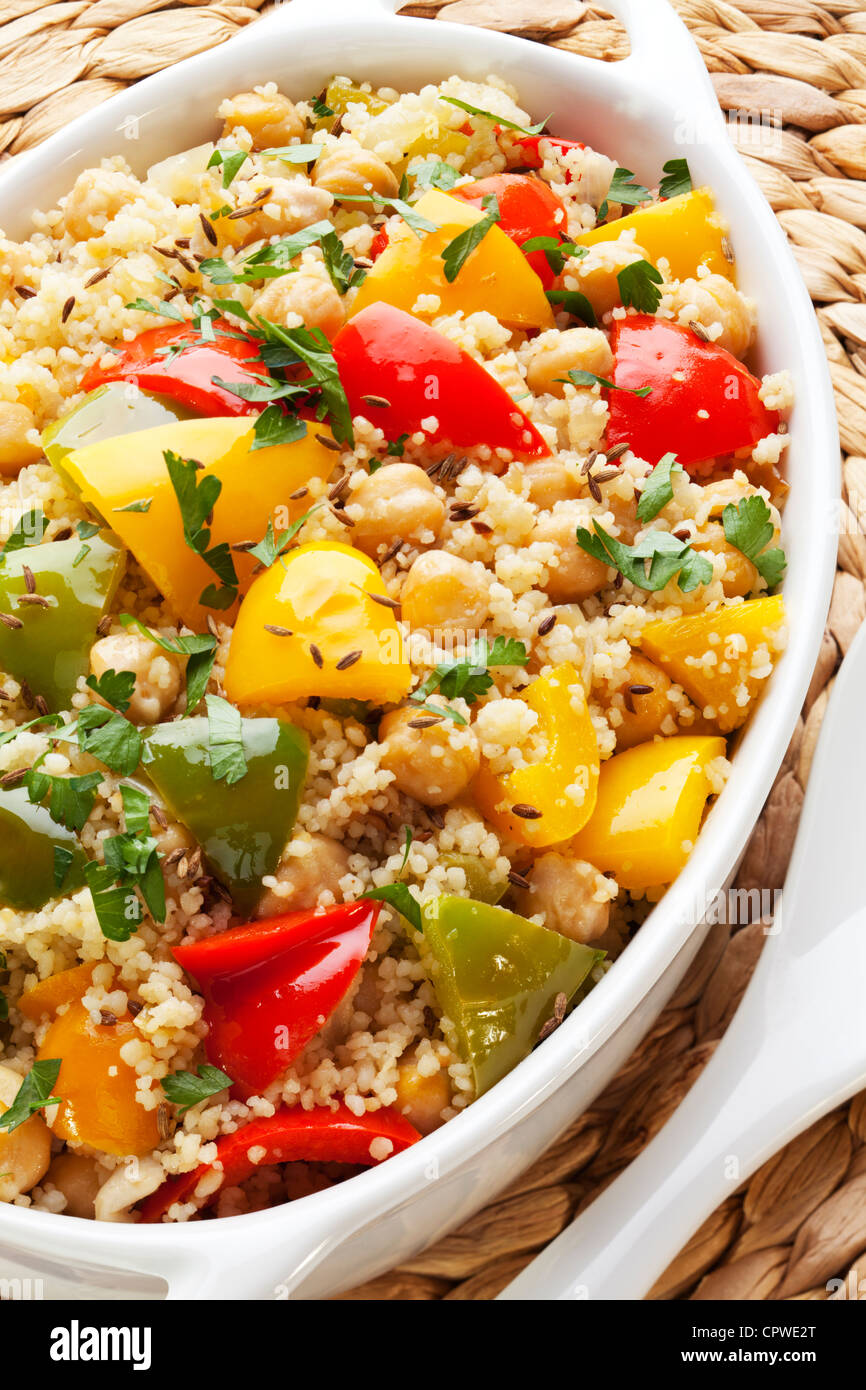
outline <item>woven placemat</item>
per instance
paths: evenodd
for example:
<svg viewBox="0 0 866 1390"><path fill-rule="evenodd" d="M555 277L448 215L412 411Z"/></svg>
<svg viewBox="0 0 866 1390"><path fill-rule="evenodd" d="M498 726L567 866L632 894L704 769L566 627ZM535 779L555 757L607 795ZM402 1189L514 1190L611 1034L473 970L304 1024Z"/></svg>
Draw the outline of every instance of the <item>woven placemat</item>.
<svg viewBox="0 0 866 1390"><path fill-rule="evenodd" d="M773 890L782 886L814 748L836 668L866 613L866 12L863 0L739 0L674 0L707 62L722 106L733 115L729 131L790 239L816 308L833 377L845 460L839 564L828 624L802 718L741 867L737 887ZM631 1161L671 1114L711 1055L740 1001L764 940L764 923L739 928L715 927L667 1010L603 1095L513 1187L461 1228L408 1264L343 1296L350 1299L490 1299ZM827 1116L776 1156L712 1215L655 1285L652 1299L827 1299L827 1280L844 1278L843 1298L866 1272L866 1092ZM223 42L256 18L263 2L174 4L161 0L0 0L0 157L7 158L31 147L82 111L145 75ZM505 30L603 60L618 60L629 50L624 32L602 9L566 0L434 0L422 0L405 11L432 18L446 7L449 19Z"/></svg>

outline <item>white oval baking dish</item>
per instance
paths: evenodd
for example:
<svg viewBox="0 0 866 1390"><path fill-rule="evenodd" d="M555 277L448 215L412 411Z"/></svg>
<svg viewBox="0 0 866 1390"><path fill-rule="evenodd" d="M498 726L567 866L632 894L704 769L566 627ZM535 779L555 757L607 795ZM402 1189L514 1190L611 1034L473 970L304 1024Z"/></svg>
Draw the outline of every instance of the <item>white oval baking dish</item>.
<svg viewBox="0 0 866 1390"><path fill-rule="evenodd" d="M153 1297L157 1278L167 1282L169 1298L326 1297L384 1271L464 1220L519 1174L595 1096L642 1036L676 985L702 939L699 905L729 880L778 769L805 695L823 630L834 568L840 453L830 383L814 313L787 243L770 209L731 146L700 56L666 0L606 0L629 30L633 52L624 62L606 64L498 33L394 15L391 0L292 0L221 48L168 69L106 102L36 149L0 169L0 205L7 234L23 236L33 207L47 207L70 186L78 170L120 151L140 173L156 160L215 135L214 110L223 95L272 79L296 99L319 90L334 72L409 89L453 72L476 79L495 71L513 83L536 120L553 111L556 131L608 152L653 185L667 159L685 153L696 181L711 185L731 226L743 286L759 300L760 370L792 369L797 396L789 461L791 488L783 530L789 565L784 590L791 618L791 642L741 743L730 782L713 811L688 866L623 955L569 1021L502 1082L451 1123L409 1151L329 1192L249 1216L170 1227L103 1225L8 1205L0 1207L1 1273L42 1274L48 1297Z"/></svg>

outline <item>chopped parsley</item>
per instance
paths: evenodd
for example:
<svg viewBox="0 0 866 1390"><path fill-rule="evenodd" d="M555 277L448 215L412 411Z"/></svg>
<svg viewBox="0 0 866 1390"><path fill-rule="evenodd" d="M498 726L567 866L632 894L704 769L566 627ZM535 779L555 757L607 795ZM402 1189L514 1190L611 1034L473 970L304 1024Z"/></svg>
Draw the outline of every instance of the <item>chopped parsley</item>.
<svg viewBox="0 0 866 1390"><path fill-rule="evenodd" d="M43 1059L35 1062L23 1081L11 1105L0 1118L0 1129L11 1132L47 1106L59 1103L61 1098L52 1094L61 1066L61 1059Z"/></svg>
<svg viewBox="0 0 866 1390"><path fill-rule="evenodd" d="M318 159L326 149L323 143L308 143L266 149L259 152L260 158L277 159L290 164L308 164Z"/></svg>
<svg viewBox="0 0 866 1390"><path fill-rule="evenodd" d="M411 171L417 187L426 190L433 188L443 191L447 191L454 187L457 182L462 176L452 165L432 154Z"/></svg>
<svg viewBox="0 0 866 1390"><path fill-rule="evenodd" d="M686 158L668 160L664 165L663 170L664 175L659 184L659 195L663 198L672 198L690 192L693 186L689 168Z"/></svg>
<svg viewBox="0 0 866 1390"><path fill-rule="evenodd" d="M325 504L320 501L289 525L287 529L277 535L271 518L269 522L265 538L249 551L265 568L269 568L286 549L312 514Z"/></svg>
<svg viewBox="0 0 866 1390"><path fill-rule="evenodd" d="M570 290L549 290L545 292L548 300L552 305L561 305L568 314L581 320L589 327L597 327L597 319L593 308L587 297L578 291Z"/></svg>
<svg viewBox="0 0 866 1390"><path fill-rule="evenodd" d="M41 508L33 508L19 518L5 543L0 551L0 559L13 552L40 543L44 536L48 523Z"/></svg>
<svg viewBox="0 0 866 1390"><path fill-rule="evenodd" d="M684 473L683 467L676 459L675 453L668 452L659 460L649 477L638 501L637 510L638 519L645 522L652 520L673 498L672 472Z"/></svg>
<svg viewBox="0 0 866 1390"><path fill-rule="evenodd" d="M163 650L188 657L186 672L187 696L186 712L191 713L203 696L214 664L217 642L215 637L210 634L196 634L178 635L168 638L152 631L131 614L120 614L120 622L125 627L133 626Z"/></svg>
<svg viewBox="0 0 866 1390"><path fill-rule="evenodd" d="M207 258L199 264L201 272L215 284L247 284L257 280L277 277L294 272L292 260L305 249L333 232L332 223L322 220L247 254L231 267L222 257Z"/></svg>
<svg viewBox="0 0 866 1390"><path fill-rule="evenodd" d="M419 239L425 233L439 230L436 224L425 218L416 211L401 197L387 197L374 192L369 194L336 194L337 201L344 202L370 204L381 211L387 208L400 215Z"/></svg>
<svg viewBox="0 0 866 1390"><path fill-rule="evenodd" d="M210 694L205 696L208 721L209 758L212 776L216 780L225 779L228 786L242 779L247 773L247 763L244 749L242 717L236 708L223 698Z"/></svg>
<svg viewBox="0 0 866 1390"><path fill-rule="evenodd" d="M115 886L132 890L137 888L154 921L161 922L165 920L166 911L165 886L156 839L148 833L128 831L105 839L102 844L106 869L113 871Z"/></svg>
<svg viewBox="0 0 866 1390"><path fill-rule="evenodd" d="M656 267L644 260L640 260L626 266L616 274L623 306L634 306L640 313L654 314L661 300L661 292L657 287L663 283L663 277Z"/></svg>
<svg viewBox="0 0 866 1390"><path fill-rule="evenodd" d="M784 551L778 547L767 549L774 536L774 527L770 509L764 498L756 494L741 499L737 504L730 503L725 507L722 517L726 540L753 564L769 589L774 588L780 581L787 565Z"/></svg>
<svg viewBox="0 0 866 1390"><path fill-rule="evenodd" d="M206 168L222 167L222 189L228 189L249 156L248 152L242 150L234 151L225 151L215 148L208 162Z"/></svg>
<svg viewBox="0 0 866 1390"><path fill-rule="evenodd" d="M468 258L495 224L500 220L499 206L495 194L483 199L486 215L467 228L447 244L441 253L445 278L450 282L454 281Z"/></svg>
<svg viewBox="0 0 866 1390"><path fill-rule="evenodd" d="M219 1069L209 1064L203 1064L198 1069L197 1075L187 1071L179 1070L165 1077L160 1084L168 1102L179 1107L179 1114L183 1114L193 1106L230 1087L233 1083L231 1078Z"/></svg>
<svg viewBox="0 0 866 1390"><path fill-rule="evenodd" d="M178 307L168 301L160 300L156 306L144 298L138 298L124 306L125 308L170 319L186 325L187 320Z"/></svg>
<svg viewBox="0 0 866 1390"><path fill-rule="evenodd" d="M468 658L441 662L409 698L414 703L423 703L430 694L437 691L447 699L462 698L467 704L472 704L493 686L493 679L489 674L489 668L504 666L525 666L529 660L525 645L517 640L497 635L490 646L486 637L473 642ZM446 712L433 705L430 711L441 714Z"/></svg>
<svg viewBox="0 0 866 1390"><path fill-rule="evenodd" d="M28 772L25 781L30 801L34 804L43 803L48 796L47 809L52 820L74 833L81 830L91 814L96 798L96 789L103 779L103 773L96 771L73 777L54 776L43 772L37 762Z"/></svg>
<svg viewBox="0 0 866 1390"><path fill-rule="evenodd" d="M124 814L125 830L130 834L150 835L150 798L143 790L130 784L123 784L120 789Z"/></svg>
<svg viewBox="0 0 866 1390"><path fill-rule="evenodd" d="M321 397L317 415L320 420L327 416L336 439L342 443L354 444L351 412L330 344L321 329L301 327L289 329L276 325L261 317L257 320L265 335L266 344L289 350L290 357L281 359L284 366L301 361L307 366L312 376L311 385L318 389Z"/></svg>
<svg viewBox="0 0 866 1390"><path fill-rule="evenodd" d="M0 733L0 747L17 737L19 733L34 727L43 725L47 728L55 728L63 725L63 717L57 714L40 715L9 730Z"/></svg>
<svg viewBox="0 0 866 1390"><path fill-rule="evenodd" d="M79 712L76 728L80 748L121 776L132 775L140 762L142 741L140 730L126 719L123 714L94 704L86 707Z"/></svg>
<svg viewBox="0 0 866 1390"><path fill-rule="evenodd" d="M567 239L559 239L553 236L541 235L530 238L521 244L520 249L526 254L538 251L543 251L548 264L554 274L561 274L567 259L575 257L582 258L588 254L588 248L578 246Z"/></svg>
<svg viewBox="0 0 866 1390"><path fill-rule="evenodd" d="M103 934L107 939L119 942L127 941L135 932L144 915L141 902L132 885L118 882L115 870L112 866L89 861L84 868L86 881L90 890L95 914Z"/></svg>
<svg viewBox="0 0 866 1390"><path fill-rule="evenodd" d="M440 96L440 100L444 101L462 110L471 115L487 119L507 129L526 135L534 136L542 133L550 119L551 113L543 120L534 125L526 127L520 125L507 118L471 104L460 99L448 96Z"/></svg>
<svg viewBox="0 0 866 1390"><path fill-rule="evenodd" d="M386 456L398 457L402 457L405 450L405 444L409 437L409 432L404 432L395 440L387 442L386 451ZM369 471L373 472L372 465Z"/></svg>
<svg viewBox="0 0 866 1390"><path fill-rule="evenodd" d="M320 98L315 98L311 103L311 109L318 120L325 120L337 114Z"/></svg>
<svg viewBox="0 0 866 1390"><path fill-rule="evenodd" d="M654 592L663 589L674 576L678 576L678 587L684 592L689 592L713 579L713 566L707 558L692 550L688 542L679 540L669 532L658 530L651 531L634 546L627 546L608 534L597 521L593 521L594 535L584 528L578 528L576 538L580 547L602 563L613 567L638 588Z"/></svg>
<svg viewBox="0 0 866 1390"><path fill-rule="evenodd" d="M637 206L651 198L649 190L635 180L632 172L622 167L616 167L607 194L598 210L598 219L601 220L606 217L609 210L609 201L625 206Z"/></svg>
<svg viewBox="0 0 866 1390"><path fill-rule="evenodd" d="M420 907L417 901L406 884L402 882L398 882L370 890L362 895L363 898L386 902L406 918L417 931L422 931L422 923Z"/></svg>
<svg viewBox="0 0 866 1390"><path fill-rule="evenodd" d="M270 404L257 416L254 429L254 440L250 452L260 449L293 442L304 437L307 432L306 422L295 414L284 412L277 404Z"/></svg>
<svg viewBox="0 0 866 1390"><path fill-rule="evenodd" d="M366 273L365 269L355 266L353 256L346 250L337 232L333 232L321 238L320 244L326 269L335 287L341 295L345 294L349 289L362 283Z"/></svg>
<svg viewBox="0 0 866 1390"><path fill-rule="evenodd" d="M649 386L634 388L620 386L603 377L591 372L580 369L568 369L567 378L575 386L591 386L596 384L608 390L620 390L642 398L650 394L653 388ZM567 379L558 379L562 381Z"/></svg>
<svg viewBox="0 0 866 1390"><path fill-rule="evenodd" d="M142 498L134 501L122 507L117 507L112 510L116 512L147 513L152 505L152 498Z"/></svg>
<svg viewBox="0 0 866 1390"><path fill-rule="evenodd" d="M221 610L229 608L237 597L238 579L230 547L226 541L210 548L211 535L209 519L222 489L222 481L214 474L206 474L199 483L196 476L198 471L195 460L182 458L168 449L163 454L181 514L184 538L189 548L199 555L220 581L219 586L211 584L202 593L199 600L202 605Z"/></svg>
<svg viewBox="0 0 866 1390"><path fill-rule="evenodd" d="M135 687L136 677L134 672L125 670L117 672L113 669L108 669L99 677L91 675L86 678L86 685L115 709L123 713L128 709Z"/></svg>

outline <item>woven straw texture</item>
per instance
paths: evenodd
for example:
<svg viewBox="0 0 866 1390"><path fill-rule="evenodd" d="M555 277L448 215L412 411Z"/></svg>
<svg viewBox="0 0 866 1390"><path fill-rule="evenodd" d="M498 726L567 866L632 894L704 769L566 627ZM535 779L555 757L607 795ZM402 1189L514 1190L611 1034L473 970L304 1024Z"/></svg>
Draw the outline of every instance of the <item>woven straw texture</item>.
<svg viewBox="0 0 866 1390"><path fill-rule="evenodd" d="M738 114L729 131L788 235L815 305L834 382L845 462L838 569L828 624L802 718L740 870L737 887L774 890L783 883L813 752L836 669L866 613L866 7L863 0L674 0L703 54L723 108ZM762 947L763 925L757 922L735 930L715 926L665 1013L604 1094L514 1187L461 1228L403 1267L342 1297L351 1299L490 1299L632 1160L670 1115L712 1054L739 1002ZM649 1296L655 1299L826 1299L826 1281L839 1276L856 1289L858 1265L866 1284L866 1091L816 1124L776 1156L713 1214L663 1275ZM0 0L0 156L7 158L33 146L71 118L150 73L223 42L257 17L263 0L175 4L159 0ZM625 32L600 9L568 0L420 0L405 12L492 27L607 61L627 53Z"/></svg>

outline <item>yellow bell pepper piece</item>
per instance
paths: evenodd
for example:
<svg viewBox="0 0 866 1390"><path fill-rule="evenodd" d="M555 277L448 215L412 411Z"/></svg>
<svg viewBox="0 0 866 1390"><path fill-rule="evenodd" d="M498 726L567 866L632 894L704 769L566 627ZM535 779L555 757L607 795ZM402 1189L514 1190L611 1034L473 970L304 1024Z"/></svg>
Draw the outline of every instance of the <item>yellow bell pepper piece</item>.
<svg viewBox="0 0 866 1390"><path fill-rule="evenodd" d="M734 265L724 254L723 244L727 231L727 224L716 212L712 193L709 188L702 187L664 201L646 206L624 217L598 227L576 238L576 244L591 247L601 242L616 241L623 232L635 231L637 244L644 249L653 265L663 256L669 262L672 277L678 279L694 278L699 266L706 265L709 270L733 281L735 277Z"/></svg>
<svg viewBox="0 0 866 1390"><path fill-rule="evenodd" d="M480 210L437 190L429 190L414 206L414 210L440 229L417 236L404 222L389 228L389 244L376 261L360 287L352 307L353 315L371 303L385 302L423 318L462 311L466 314L485 309L509 327L531 329L552 328L553 315L540 280L518 247L494 224L466 260L452 283L445 278L442 252L457 236L486 216ZM420 310L415 307L420 295L436 295L438 302L436 309Z"/></svg>
<svg viewBox="0 0 866 1390"><path fill-rule="evenodd" d="M603 872L613 872L619 884L626 889L642 889L671 883L687 860L699 830L704 807L710 791L705 767L712 759L724 755L726 747L723 738L708 736L676 736L641 744L611 758L602 765L596 806L592 817L571 843L571 851Z"/></svg>
<svg viewBox="0 0 866 1390"><path fill-rule="evenodd" d="M547 744L544 758L506 775L495 774L484 763L474 782L476 804L489 821L508 837L532 848L542 848L571 838L585 825L595 807L599 775L599 757L597 740L580 677L572 664L564 662L547 675L533 681L522 696L539 718L539 731ZM534 817L514 813L514 807L542 812Z"/></svg>
<svg viewBox="0 0 866 1390"><path fill-rule="evenodd" d="M189 419L95 443L68 454L63 465L85 501L101 513L179 614L189 625L200 629L209 611L199 603L201 592L216 580L210 568L185 542L180 508L165 465L164 451L170 450L184 458L193 458L204 465L200 478L211 472L222 481L222 491L216 503L209 546L262 540L271 519L279 531L304 510L304 502L289 503L290 495L314 478L326 479L334 467L334 454L315 437L329 432L320 425L295 442L263 448L251 453L255 425L250 417ZM249 587L256 560L237 551L233 556L242 594ZM140 500L150 500L147 511L122 510Z"/></svg>
<svg viewBox="0 0 866 1390"><path fill-rule="evenodd" d="M91 984L96 961L76 966L44 979L22 994L19 1000L19 1010L29 1019L37 1021L44 1015L55 1015L61 1006L80 1000Z"/></svg>
<svg viewBox="0 0 866 1390"><path fill-rule="evenodd" d="M370 598L387 592L376 565L362 553L340 542L310 543L288 552L255 580L241 608L233 635L224 677L227 697L238 705L277 705L314 695L392 704L407 695L413 678L393 611Z"/></svg>
<svg viewBox="0 0 866 1390"><path fill-rule="evenodd" d="M386 109L391 103L372 92L367 92L351 83L344 82L335 78L327 85L324 98L324 103L334 115L317 119L316 129L332 130L337 118L345 114L350 104L364 106L373 116Z"/></svg>
<svg viewBox="0 0 866 1390"><path fill-rule="evenodd" d="M117 1155L140 1155L151 1151L160 1141L156 1111L144 1109L137 1101L137 1073L120 1055L125 1044L142 1037L129 1016L112 1024L93 1024L88 1009L76 1001L50 1025L38 1053L38 1060L61 1059L61 1068L52 1093L62 1098L50 1125L57 1137Z"/></svg>
<svg viewBox="0 0 866 1390"><path fill-rule="evenodd" d="M752 705L770 675L774 658L784 646L785 608L782 596L777 595L745 601L717 610L649 624L642 630L641 649L678 683L722 732L727 733L744 723Z"/></svg>

